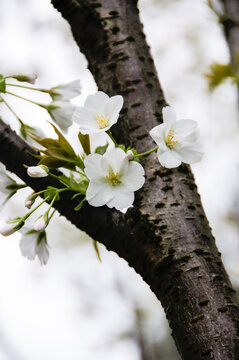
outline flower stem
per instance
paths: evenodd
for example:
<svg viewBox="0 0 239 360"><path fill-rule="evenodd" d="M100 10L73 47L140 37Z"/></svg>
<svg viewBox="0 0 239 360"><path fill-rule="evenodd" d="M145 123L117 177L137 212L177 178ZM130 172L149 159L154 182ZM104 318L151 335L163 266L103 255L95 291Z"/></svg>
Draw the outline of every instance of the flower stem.
<svg viewBox="0 0 239 360"><path fill-rule="evenodd" d="M106 132L113 142L116 147L118 146L118 145L112 134L110 130L107 130Z"/></svg>
<svg viewBox="0 0 239 360"><path fill-rule="evenodd" d="M14 96L26 101L38 106L42 107L42 108L46 109L47 106L43 104L38 103L32 100L26 98L14 93L7 91L5 92L8 94Z"/></svg>
<svg viewBox="0 0 239 360"><path fill-rule="evenodd" d="M146 152L139 154L135 155L134 158L136 158L148 155L153 152L157 151L158 147L156 147Z"/></svg>
<svg viewBox="0 0 239 360"><path fill-rule="evenodd" d="M22 125L24 124L22 120L20 119L16 113L12 108L6 101L3 97L0 97L1 99L7 107L13 114L17 119L20 123Z"/></svg>
<svg viewBox="0 0 239 360"><path fill-rule="evenodd" d="M51 92L49 90L37 88L33 87L27 86L16 84L6 84L7 86L11 86L23 88L27 89L34 90L46 93L47 93Z"/></svg>

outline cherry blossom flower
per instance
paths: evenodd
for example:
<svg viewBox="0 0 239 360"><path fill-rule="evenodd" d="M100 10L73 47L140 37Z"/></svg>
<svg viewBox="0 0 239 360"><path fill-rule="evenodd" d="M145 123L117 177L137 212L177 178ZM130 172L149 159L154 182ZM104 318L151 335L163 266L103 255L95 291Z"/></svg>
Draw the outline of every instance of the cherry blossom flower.
<svg viewBox="0 0 239 360"><path fill-rule="evenodd" d="M137 162L133 161L129 161L124 151L119 148L113 148L103 155L95 154L89 154L85 160L85 174L90 180L86 195L86 199L89 203L91 205L96 207L101 206L106 204L109 208L115 207L118 211L131 206L134 200L134 192L142 187L145 181L143 167Z"/></svg>
<svg viewBox="0 0 239 360"><path fill-rule="evenodd" d="M88 134L103 132L109 130L111 126L117 122L119 115L119 113L123 105L123 96L118 95L111 97L99 90L96 94L88 96L85 102L84 107L77 107L73 115L72 120L79 125L80 131L83 135Z"/></svg>
<svg viewBox="0 0 239 360"><path fill-rule="evenodd" d="M53 100L58 100L64 101L69 100L81 94L81 87L80 80L76 80L66 84L60 85L56 87L50 89L49 93Z"/></svg>
<svg viewBox="0 0 239 360"><path fill-rule="evenodd" d="M49 104L46 108L52 118L55 122L61 129L64 132L66 132L68 128L72 125L72 119L71 121L74 112L76 108L77 107L70 102L68 101L54 101Z"/></svg>
<svg viewBox="0 0 239 360"><path fill-rule="evenodd" d="M37 255L39 259L42 266L43 265L47 264L47 262L49 258L49 254L48 247L46 239L46 233L44 230L40 232L33 229L29 227L25 227L21 230L22 236L20 242L20 248L22 255L30 260L34 260Z"/></svg>
<svg viewBox="0 0 239 360"><path fill-rule="evenodd" d="M39 178L48 176L48 173L46 171L48 168L46 166L42 165L37 165L39 166L34 166L28 167L27 172L29 176L35 178Z"/></svg>
<svg viewBox="0 0 239 360"><path fill-rule="evenodd" d="M196 121L187 119L177 120L175 111L170 107L168 106L163 108L163 123L150 130L150 134L154 141L157 143L158 147L157 153L158 159L161 165L170 168L178 167L183 162L189 164L195 163L201 160L203 154L198 141L199 133L198 125Z"/></svg>

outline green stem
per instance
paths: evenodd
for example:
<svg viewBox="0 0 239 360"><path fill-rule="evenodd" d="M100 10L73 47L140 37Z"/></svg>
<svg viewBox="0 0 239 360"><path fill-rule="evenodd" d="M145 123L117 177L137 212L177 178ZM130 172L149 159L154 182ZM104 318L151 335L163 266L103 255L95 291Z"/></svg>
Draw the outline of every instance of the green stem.
<svg viewBox="0 0 239 360"><path fill-rule="evenodd" d="M51 219L56 211L56 209L54 209L48 219L48 221L49 223Z"/></svg>
<svg viewBox="0 0 239 360"><path fill-rule="evenodd" d="M111 139L114 143L117 148L118 145L112 134L110 130L107 130L106 132Z"/></svg>
<svg viewBox="0 0 239 360"><path fill-rule="evenodd" d="M16 113L12 108L6 101L3 97L0 97L1 99L8 108L10 110L20 123L22 125L24 124L22 120L20 119Z"/></svg>
<svg viewBox="0 0 239 360"><path fill-rule="evenodd" d="M158 150L158 147L156 147L146 152L139 154L135 155L134 158L137 158L143 156L149 155L149 154Z"/></svg>
<svg viewBox="0 0 239 360"><path fill-rule="evenodd" d="M6 84L7 86L11 86L23 88L27 89L34 90L46 93L47 93L51 92L49 90L37 88L33 87L27 86L16 84Z"/></svg>
<svg viewBox="0 0 239 360"><path fill-rule="evenodd" d="M47 106L43 104L38 103L34 101L23 97L17 94L7 91L5 92L8 94L14 96L26 101L38 106L39 106L45 109L47 108Z"/></svg>

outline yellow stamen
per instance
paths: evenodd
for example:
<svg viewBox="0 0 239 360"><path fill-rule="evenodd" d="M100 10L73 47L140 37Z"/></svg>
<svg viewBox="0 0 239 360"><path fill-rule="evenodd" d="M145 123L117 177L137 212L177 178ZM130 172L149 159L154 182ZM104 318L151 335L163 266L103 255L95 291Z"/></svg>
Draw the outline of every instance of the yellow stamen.
<svg viewBox="0 0 239 360"><path fill-rule="evenodd" d="M170 129L169 133L165 139L165 140L166 145L170 148L172 148L180 141L176 140L176 138L177 132L173 131L175 130Z"/></svg>
<svg viewBox="0 0 239 360"><path fill-rule="evenodd" d="M97 116L96 117L96 122L100 130L101 129L102 129L108 126L108 117L103 115L99 115Z"/></svg>
<svg viewBox="0 0 239 360"><path fill-rule="evenodd" d="M107 177L106 175L106 180L108 181L111 186L115 186L119 183L120 183L119 177L120 179L119 173L114 173L112 170Z"/></svg>

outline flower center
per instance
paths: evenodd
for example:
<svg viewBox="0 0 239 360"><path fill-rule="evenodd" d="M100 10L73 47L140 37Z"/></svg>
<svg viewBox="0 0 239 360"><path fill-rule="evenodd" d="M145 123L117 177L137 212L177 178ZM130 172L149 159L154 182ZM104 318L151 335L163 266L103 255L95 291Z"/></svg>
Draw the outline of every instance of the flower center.
<svg viewBox="0 0 239 360"><path fill-rule="evenodd" d="M177 134L178 133L171 129L170 130L166 138L165 137L165 142L167 146L171 149L179 142L176 138Z"/></svg>
<svg viewBox="0 0 239 360"><path fill-rule="evenodd" d="M120 184L120 179L119 181L120 176L119 173L114 173L112 170L107 177L106 175L106 179L111 186L116 186L119 182Z"/></svg>
<svg viewBox="0 0 239 360"><path fill-rule="evenodd" d="M96 116L96 120L97 126L100 128L98 129L102 129L108 126L108 117L103 115L100 115Z"/></svg>

